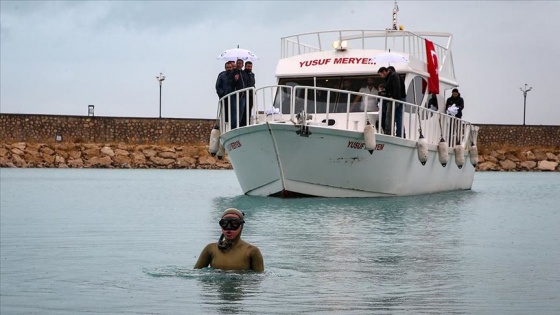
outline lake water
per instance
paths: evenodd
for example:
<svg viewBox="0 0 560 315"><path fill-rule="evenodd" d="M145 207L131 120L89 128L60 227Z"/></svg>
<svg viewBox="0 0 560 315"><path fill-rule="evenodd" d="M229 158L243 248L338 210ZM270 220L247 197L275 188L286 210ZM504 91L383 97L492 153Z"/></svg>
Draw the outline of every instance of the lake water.
<svg viewBox="0 0 560 315"><path fill-rule="evenodd" d="M411 197L369 199L332 199L318 198L284 199L243 196L233 171L173 170L23 169L0 169L0 285L0 314L288 314L385 314L408 313L479 314L560 314L560 173L476 173L473 190ZM259 247L264 257L266 270L263 274L191 269L202 248L219 237L218 221L222 210L235 206L247 213L243 239Z"/></svg>

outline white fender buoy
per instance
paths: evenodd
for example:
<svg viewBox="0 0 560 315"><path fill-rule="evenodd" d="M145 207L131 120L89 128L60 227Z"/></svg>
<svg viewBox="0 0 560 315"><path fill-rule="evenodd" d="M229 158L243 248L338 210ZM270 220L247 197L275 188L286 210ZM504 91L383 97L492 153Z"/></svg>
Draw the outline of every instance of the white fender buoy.
<svg viewBox="0 0 560 315"><path fill-rule="evenodd" d="M418 158L422 165L425 165L428 158L428 144L426 139L425 139L422 134L417 142L417 148Z"/></svg>
<svg viewBox="0 0 560 315"><path fill-rule="evenodd" d="M376 134L375 126L369 124L365 126L364 131L365 146L371 155L372 154L376 146L375 132Z"/></svg>
<svg viewBox="0 0 560 315"><path fill-rule="evenodd" d="M220 161L221 159L222 161L224 154L225 156L225 150L222 144L219 144L219 147L217 152L216 155Z"/></svg>
<svg viewBox="0 0 560 315"><path fill-rule="evenodd" d="M454 149L455 155L455 161L460 170L463 166L465 161L464 150L464 146L459 144L457 145L456 145Z"/></svg>
<svg viewBox="0 0 560 315"><path fill-rule="evenodd" d="M472 144L469 151L470 159L471 164L476 167L478 163L478 150L476 145L474 144Z"/></svg>
<svg viewBox="0 0 560 315"><path fill-rule="evenodd" d="M438 152L439 160L442 166L444 167L447 165L449 157L448 149L448 145L447 144L443 138L441 138L439 143L438 144Z"/></svg>
<svg viewBox="0 0 560 315"><path fill-rule="evenodd" d="M212 155L210 156L215 156L218 149L219 144L220 130L215 128L213 128L210 134L209 147L209 153Z"/></svg>

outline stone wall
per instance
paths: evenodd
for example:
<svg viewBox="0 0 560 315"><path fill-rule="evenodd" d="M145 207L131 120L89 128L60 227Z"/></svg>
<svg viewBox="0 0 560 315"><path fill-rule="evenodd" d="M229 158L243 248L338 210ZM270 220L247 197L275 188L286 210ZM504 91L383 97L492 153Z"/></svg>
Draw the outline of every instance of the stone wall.
<svg viewBox="0 0 560 315"><path fill-rule="evenodd" d="M221 154L214 156L209 155L207 145L136 145L120 143L116 144L74 143L32 143L19 142L15 143L0 143L0 167L37 168L148 168L171 169L231 169L228 157Z"/></svg>
<svg viewBox="0 0 560 315"><path fill-rule="evenodd" d="M533 126L511 125L486 125L477 125L480 127L478 139L478 147L481 148L500 147L506 145L511 147L524 148L541 147L560 148L560 126Z"/></svg>
<svg viewBox="0 0 560 315"><path fill-rule="evenodd" d="M205 119L151 118L107 117L75 116L40 115L8 114L0 114L0 142L11 142L46 143L54 142L71 143L116 143L139 144L199 144L208 142L209 134L214 124L214 120Z"/></svg>
<svg viewBox="0 0 560 315"><path fill-rule="evenodd" d="M178 168L231 169L228 158L218 159L208 154L208 138L215 121L210 119L144 118L70 116L9 114L0 114L0 167L92 167L115 168ZM560 126L480 125L480 129L478 138L479 160L477 170L484 171L560 171Z"/></svg>

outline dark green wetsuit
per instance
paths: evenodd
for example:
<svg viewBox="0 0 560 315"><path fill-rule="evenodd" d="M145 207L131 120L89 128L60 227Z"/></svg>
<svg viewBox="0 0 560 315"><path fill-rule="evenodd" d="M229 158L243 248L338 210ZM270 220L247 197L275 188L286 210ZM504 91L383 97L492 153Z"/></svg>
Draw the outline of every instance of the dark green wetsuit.
<svg viewBox="0 0 560 315"><path fill-rule="evenodd" d="M264 264L262 254L258 248L240 239L241 232L231 243L230 247L224 250L220 249L218 246L218 242L208 244L202 251L194 267L195 269L199 269L209 266L216 269L229 270L252 270L258 272L264 271Z"/></svg>

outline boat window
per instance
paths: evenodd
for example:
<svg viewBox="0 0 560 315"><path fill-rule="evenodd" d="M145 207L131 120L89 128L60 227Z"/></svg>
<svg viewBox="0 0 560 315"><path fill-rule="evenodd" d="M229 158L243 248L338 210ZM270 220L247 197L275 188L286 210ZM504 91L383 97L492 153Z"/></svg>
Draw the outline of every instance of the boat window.
<svg viewBox="0 0 560 315"><path fill-rule="evenodd" d="M339 77L328 77L314 78L310 77L300 78L283 78L279 80L278 85L288 85L294 87L299 86L296 90L295 111L296 113L302 110L307 99L307 107L306 111L309 113L325 113L328 108L328 112L347 112L348 97L352 101L355 97L351 92L358 92L360 88L367 85L367 79L369 76ZM283 114L289 114L290 110L289 105L291 96L287 88L281 88L277 93L274 104L276 108L280 108ZM376 94L378 86L385 81L378 75L374 75ZM331 91L330 93L320 88L326 88L350 91L348 93Z"/></svg>
<svg viewBox="0 0 560 315"><path fill-rule="evenodd" d="M415 76L411 83L410 82L406 95L407 93L406 101L420 106L426 92L427 84L427 80L419 76ZM404 76L400 78L404 80Z"/></svg>

